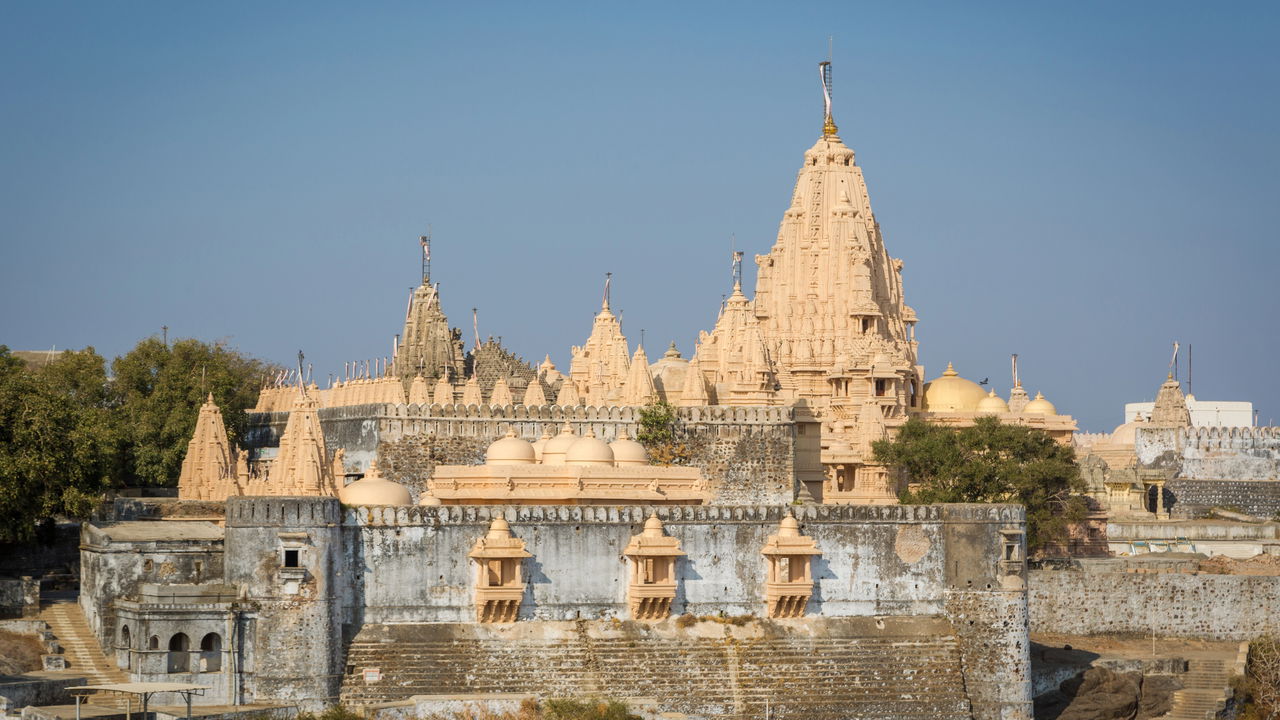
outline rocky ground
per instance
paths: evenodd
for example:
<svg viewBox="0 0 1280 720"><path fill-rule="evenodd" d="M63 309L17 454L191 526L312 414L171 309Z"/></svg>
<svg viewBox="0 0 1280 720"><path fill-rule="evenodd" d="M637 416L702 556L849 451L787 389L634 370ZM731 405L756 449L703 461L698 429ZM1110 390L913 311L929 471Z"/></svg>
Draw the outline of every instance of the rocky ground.
<svg viewBox="0 0 1280 720"><path fill-rule="evenodd" d="M33 635L17 633L5 630L0 630L0 675L18 675L28 672L41 669L41 656L44 652L40 640Z"/></svg>
<svg viewBox="0 0 1280 720"><path fill-rule="evenodd" d="M1236 652L1237 644L1179 639L1156 639L1154 649L1151 638L1103 636L1077 636L1033 634L1032 670L1041 691L1035 699L1035 717L1039 720L1145 720L1158 717L1170 711L1173 691L1183 688L1180 676L1188 659L1230 657Z"/></svg>

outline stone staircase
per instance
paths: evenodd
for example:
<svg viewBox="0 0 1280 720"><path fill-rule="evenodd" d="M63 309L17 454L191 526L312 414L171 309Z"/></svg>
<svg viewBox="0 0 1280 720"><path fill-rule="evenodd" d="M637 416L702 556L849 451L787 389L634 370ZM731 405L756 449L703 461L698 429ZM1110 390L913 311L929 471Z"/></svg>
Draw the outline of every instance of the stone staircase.
<svg viewBox="0 0 1280 720"><path fill-rule="evenodd" d="M63 651L68 671L85 676L85 684L123 683L129 680L103 652L88 624L81 607L73 600L52 603L44 606L39 617L47 624Z"/></svg>
<svg viewBox="0 0 1280 720"><path fill-rule="evenodd" d="M765 718L799 718L819 720L853 718L971 718L956 640L952 635L877 637L821 637L789 632L746 638L716 637L592 637L584 631L576 637L486 637L461 625L382 626L376 633L361 632L349 648L341 701L350 705L400 700L419 694L531 693L541 696L653 697L668 711L723 718ZM366 685L361 671L378 667L380 680Z"/></svg>
<svg viewBox="0 0 1280 720"><path fill-rule="evenodd" d="M1230 693L1229 682L1232 670L1229 660L1213 658L1207 659L1189 659L1187 672L1181 676L1184 688L1173 693L1173 701L1171 711L1162 717L1168 720L1202 720L1215 718L1218 712L1224 709L1226 700Z"/></svg>

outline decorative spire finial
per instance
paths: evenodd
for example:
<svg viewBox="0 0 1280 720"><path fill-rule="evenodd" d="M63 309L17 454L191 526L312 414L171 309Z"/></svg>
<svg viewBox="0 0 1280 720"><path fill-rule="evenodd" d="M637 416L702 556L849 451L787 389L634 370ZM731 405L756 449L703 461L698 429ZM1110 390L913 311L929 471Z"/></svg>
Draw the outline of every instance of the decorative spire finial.
<svg viewBox="0 0 1280 720"><path fill-rule="evenodd" d="M820 63L820 77L823 89L824 105L824 114L823 137L831 137L837 135L838 129L833 119L832 110L832 92L831 63L829 59Z"/></svg>

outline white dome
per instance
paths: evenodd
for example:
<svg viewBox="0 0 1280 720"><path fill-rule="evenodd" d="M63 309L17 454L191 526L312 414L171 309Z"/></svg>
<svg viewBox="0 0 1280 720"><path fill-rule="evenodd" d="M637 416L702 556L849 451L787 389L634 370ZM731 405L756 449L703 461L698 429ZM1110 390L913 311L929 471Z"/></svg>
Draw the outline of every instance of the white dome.
<svg viewBox="0 0 1280 720"><path fill-rule="evenodd" d="M406 487L398 483L381 477L375 461L370 467L365 477L340 489L338 494L341 502L346 505L357 506L382 505L412 505L411 494Z"/></svg>
<svg viewBox="0 0 1280 720"><path fill-rule="evenodd" d="M542 450L542 463L549 465L560 465L565 463L567 450L579 439L573 432L572 427L567 421L559 434L547 441Z"/></svg>
<svg viewBox="0 0 1280 720"><path fill-rule="evenodd" d="M485 465L515 465L532 464L536 462L536 453L531 443L515 436L514 431L509 429L506 435L493 443L487 448Z"/></svg>
<svg viewBox="0 0 1280 720"><path fill-rule="evenodd" d="M609 445L602 440L595 437L593 432L588 430L587 434L577 439L569 448L565 456L565 464L572 465L614 465L614 454Z"/></svg>
<svg viewBox="0 0 1280 720"><path fill-rule="evenodd" d="M626 432L623 428L615 441L609 444L609 448L612 449L614 461L617 466L626 466L647 465L649 461L647 451L642 444L629 438Z"/></svg>

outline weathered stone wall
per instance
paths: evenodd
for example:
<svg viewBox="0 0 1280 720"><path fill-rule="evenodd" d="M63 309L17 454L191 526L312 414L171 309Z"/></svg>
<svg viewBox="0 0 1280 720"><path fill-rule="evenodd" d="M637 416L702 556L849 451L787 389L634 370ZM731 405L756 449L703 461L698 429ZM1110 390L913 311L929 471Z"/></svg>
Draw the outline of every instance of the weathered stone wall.
<svg viewBox="0 0 1280 720"><path fill-rule="evenodd" d="M114 656L117 638L113 604L116 599L136 597L142 583L191 583L220 582L224 572L222 539L184 538L177 534L169 538L131 537L125 525L136 525L140 523L85 523L82 527L81 553L80 604L90 625L109 657ZM156 528L165 528L165 523L155 523Z"/></svg>
<svg viewBox="0 0 1280 720"><path fill-rule="evenodd" d="M650 513L656 511L670 536L678 538L686 555L677 562L677 590L672 612L696 615L763 616L766 563L759 550L787 512L795 512L803 533L813 538L822 555L814 560L815 587L806 618L909 616L914 617L959 617L964 621L957 638L977 718L1030 717L1026 602L1020 561L1000 570L1005 541L999 530L1013 531L1020 554L1024 515L1020 506L947 506L757 506L657 507L534 506L514 508L475 506L353 508L347 512L349 566L358 570L350 616L360 616L364 626L431 622L466 623L474 620L474 565L466 555L494 516L503 515L533 556L523 564L527 585L520 612L521 622L625 619L628 566L622 551Z"/></svg>
<svg viewBox="0 0 1280 720"><path fill-rule="evenodd" d="M1101 562L1095 568L1090 561L1081 561L1077 570L1036 570L1029 573L1030 628L1032 633L1097 634L1122 633L1203 638L1221 640L1247 640L1280 625L1280 577L1172 573L1140 574L1117 571L1114 563Z"/></svg>
<svg viewBox="0 0 1280 720"><path fill-rule="evenodd" d="M1280 481L1280 427L1242 428L1203 427L1186 429L1182 435L1182 477L1200 480L1265 480Z"/></svg>
<svg viewBox="0 0 1280 720"><path fill-rule="evenodd" d="M450 623L366 626L351 646L342 700L350 704L378 702L428 694L527 693L542 697L599 696L655 698L659 709L708 718L848 719L919 718L958 720L972 718L956 633L945 618L813 618L779 621L755 619L736 625L711 621L646 623L588 620L573 622L517 623L502 626ZM382 672L380 681L365 684L360 673L373 666Z"/></svg>
<svg viewBox="0 0 1280 720"><path fill-rule="evenodd" d="M0 577L0 618L11 618L32 617L39 614L40 598L40 587L39 580L30 576Z"/></svg>
<svg viewBox="0 0 1280 720"><path fill-rule="evenodd" d="M351 571L343 561L340 505L336 498L245 497L228 499L226 518L226 583L245 589L247 601L257 609L245 613L244 649L245 701L291 701L311 710L336 701L342 668L343 608L350 606ZM286 567L285 550L298 551L298 568Z"/></svg>
<svg viewBox="0 0 1280 720"><path fill-rule="evenodd" d="M376 458L384 474L420 492L436 464L479 464L488 445L504 435L508 427L533 442L546 430L556 434L567 420L579 435L589 429L606 441L613 441L624 427L633 438L639 431L639 407L610 407L415 405L357 405L319 410L328 450L344 449L347 468L362 471ZM796 497L794 421L793 410L785 407L708 407L677 408L679 428L692 454L688 464L700 468L713 485L717 504L789 503ZM245 444L264 457L271 456L287 421L288 413L252 414Z"/></svg>
<svg viewBox="0 0 1280 720"><path fill-rule="evenodd" d="M1231 509L1264 518L1273 518L1280 514L1280 480L1201 480L1182 478L1175 478L1166 485L1166 503L1172 516L1178 518L1193 518L1202 517L1214 507Z"/></svg>

